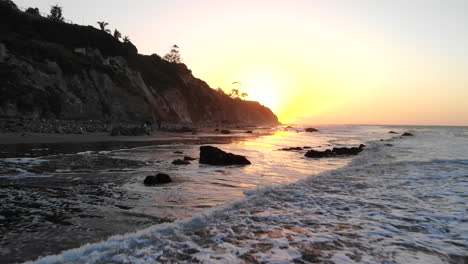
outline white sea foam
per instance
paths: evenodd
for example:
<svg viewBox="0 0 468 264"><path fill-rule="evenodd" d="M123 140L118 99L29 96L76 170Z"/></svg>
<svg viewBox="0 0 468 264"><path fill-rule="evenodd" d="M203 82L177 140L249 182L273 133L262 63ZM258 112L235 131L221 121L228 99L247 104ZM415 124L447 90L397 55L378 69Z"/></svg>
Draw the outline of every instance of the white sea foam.
<svg viewBox="0 0 468 264"><path fill-rule="evenodd" d="M149 263L166 262L239 263L250 262L273 263L290 263L296 260L311 262L331 260L336 263L431 263L462 262L467 259L468 239L468 229L466 224L468 177L468 142L460 131L429 129L415 129L416 136L390 141L368 143L368 148L344 168L325 172L288 185L263 187L246 191L247 197L202 213L183 221L154 226L136 233L113 237L101 243L86 245L55 256L49 256L39 259L34 263ZM386 146L389 142L395 146Z"/></svg>

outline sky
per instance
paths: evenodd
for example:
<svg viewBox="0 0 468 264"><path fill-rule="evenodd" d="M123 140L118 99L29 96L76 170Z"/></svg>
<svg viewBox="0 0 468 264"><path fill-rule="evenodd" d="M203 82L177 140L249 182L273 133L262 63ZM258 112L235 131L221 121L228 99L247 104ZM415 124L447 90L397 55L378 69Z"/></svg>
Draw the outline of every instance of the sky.
<svg viewBox="0 0 468 264"><path fill-rule="evenodd" d="M174 43L179 46L182 59L198 78L203 79L213 88L220 87L225 90L238 89L249 94L248 100L256 100L271 108L284 123L333 124L396 124L419 125L468 125L468 1L464 0L287 0L196 0L132 0L14 0L21 7L37 7L46 14L51 5L61 5L66 18L78 24L98 26L96 21L107 21L110 29L117 28L133 42L142 54L158 54L163 56Z"/></svg>

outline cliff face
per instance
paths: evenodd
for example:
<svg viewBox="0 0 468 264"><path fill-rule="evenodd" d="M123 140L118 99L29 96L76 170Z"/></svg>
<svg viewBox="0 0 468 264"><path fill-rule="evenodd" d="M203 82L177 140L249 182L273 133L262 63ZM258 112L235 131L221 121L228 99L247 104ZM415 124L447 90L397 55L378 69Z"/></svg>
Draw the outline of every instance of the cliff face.
<svg viewBox="0 0 468 264"><path fill-rule="evenodd" d="M20 12L0 3L0 117L23 117L76 120L131 121L151 120L169 124L194 125L216 125L221 123L240 124L277 124L278 120L271 110L255 102L233 99L212 89L204 82L194 77L185 65L170 63L162 59L157 55L147 56L138 54L136 48L130 43L121 43L108 34L93 28L57 22Z"/></svg>

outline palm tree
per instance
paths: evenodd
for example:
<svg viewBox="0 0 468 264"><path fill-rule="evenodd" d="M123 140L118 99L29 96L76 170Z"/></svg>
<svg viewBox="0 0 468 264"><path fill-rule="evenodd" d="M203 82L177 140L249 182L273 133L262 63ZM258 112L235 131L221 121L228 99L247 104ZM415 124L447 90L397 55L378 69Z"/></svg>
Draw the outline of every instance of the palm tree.
<svg viewBox="0 0 468 264"><path fill-rule="evenodd" d="M116 29L115 29L113 34L114 38L118 40L119 42L121 37L122 37L121 32L120 32Z"/></svg>
<svg viewBox="0 0 468 264"><path fill-rule="evenodd" d="M109 29L105 29L107 28L105 27L109 25L109 23L102 21L98 21L97 23L100 27L101 31L103 31L107 33L111 34L111 31Z"/></svg>

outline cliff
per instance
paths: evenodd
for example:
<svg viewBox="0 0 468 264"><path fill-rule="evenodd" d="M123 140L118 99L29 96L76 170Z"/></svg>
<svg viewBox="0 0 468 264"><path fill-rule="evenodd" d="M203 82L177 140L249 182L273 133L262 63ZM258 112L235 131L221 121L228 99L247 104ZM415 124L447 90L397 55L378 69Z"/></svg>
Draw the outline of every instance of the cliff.
<svg viewBox="0 0 468 264"><path fill-rule="evenodd" d="M227 124L277 124L278 120L272 111L256 102L234 99L209 87L205 82L194 77L189 69L183 64L170 63L155 54L148 56L138 54L136 47L129 43L122 43L109 34L89 26L83 26L64 23L18 11L0 2L0 118L21 118L75 120L101 120L107 122L130 122L151 121L168 125L201 126Z"/></svg>

